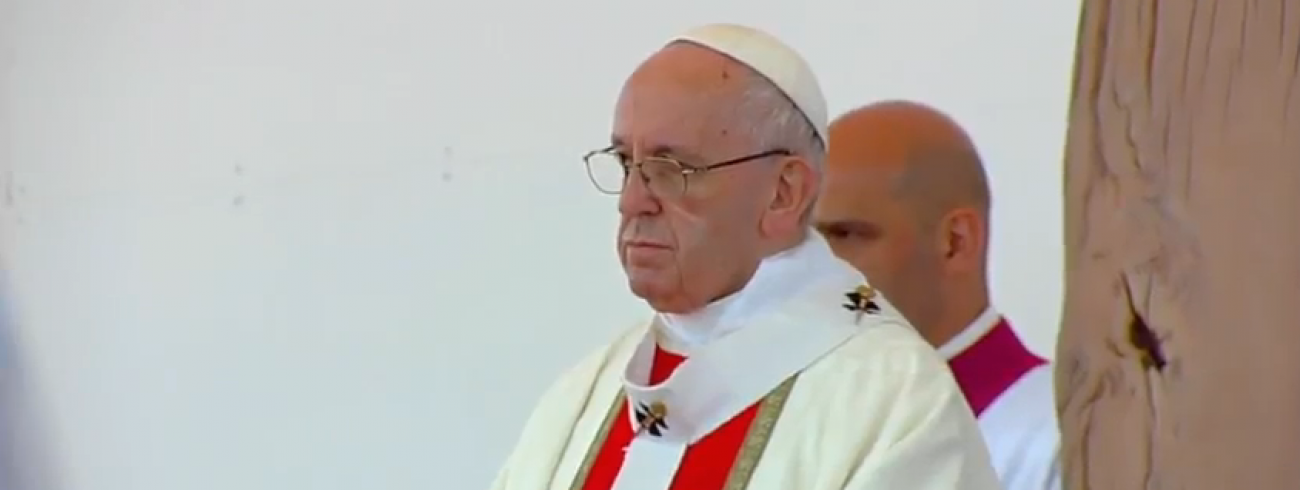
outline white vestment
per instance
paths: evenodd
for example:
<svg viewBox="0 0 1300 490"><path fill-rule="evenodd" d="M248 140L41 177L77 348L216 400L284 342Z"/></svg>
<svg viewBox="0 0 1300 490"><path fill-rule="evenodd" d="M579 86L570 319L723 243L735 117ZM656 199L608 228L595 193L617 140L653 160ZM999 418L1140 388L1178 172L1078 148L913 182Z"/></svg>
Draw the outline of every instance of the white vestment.
<svg viewBox="0 0 1300 490"><path fill-rule="evenodd" d="M997 397L985 405L976 407L979 426L986 440L993 464L1006 490L1059 490L1061 486L1059 459L1060 440L1055 403L1052 366L1042 360L1009 383L980 379L980 375L963 373L961 365L953 364L954 373L962 383L999 383ZM1010 329L1000 314L990 308L960 334L939 349L940 354L951 361L961 356L978 355L982 358L973 362L1006 363L1017 357L1032 356L1021 344L990 346L990 333L997 329Z"/></svg>
<svg viewBox="0 0 1300 490"><path fill-rule="evenodd" d="M862 276L832 255L822 238L813 235L801 246L766 260L745 289L693 316L658 315L649 325L632 329L564 374L540 400L515 448L491 488L495 490L581 490L608 436L618 430L630 437L614 490L714 490L672 480L685 451L748 406L760 407L720 490L995 490L1000 488L977 424L944 360L877 294L865 312L849 293L864 285ZM654 385L646 381L649 359L656 348L681 352L687 359L665 380ZM667 409L662 426L642 423L640 417L656 404Z"/></svg>

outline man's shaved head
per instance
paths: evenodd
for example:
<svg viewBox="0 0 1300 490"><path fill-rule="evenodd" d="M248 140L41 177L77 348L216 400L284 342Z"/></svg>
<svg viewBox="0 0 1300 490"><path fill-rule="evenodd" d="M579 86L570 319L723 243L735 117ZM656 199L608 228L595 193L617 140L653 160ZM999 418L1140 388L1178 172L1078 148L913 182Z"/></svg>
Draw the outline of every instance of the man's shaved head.
<svg viewBox="0 0 1300 490"><path fill-rule="evenodd" d="M905 101L885 101L857 109L838 118L830 125L825 188L816 212L817 227L828 239L836 253L862 270L933 343L940 344L978 315L987 304L985 278L990 192L979 154L966 132L950 117L926 105Z"/></svg>
<svg viewBox="0 0 1300 490"><path fill-rule="evenodd" d="M842 116L832 124L830 138L838 146L829 164L849 170L861 167L876 167L894 171L893 193L911 204L923 222L934 220L953 208L964 206L980 211L986 216L990 207L990 192L981 160L972 141L964 130L948 116L926 105L908 101L887 101L857 109Z"/></svg>

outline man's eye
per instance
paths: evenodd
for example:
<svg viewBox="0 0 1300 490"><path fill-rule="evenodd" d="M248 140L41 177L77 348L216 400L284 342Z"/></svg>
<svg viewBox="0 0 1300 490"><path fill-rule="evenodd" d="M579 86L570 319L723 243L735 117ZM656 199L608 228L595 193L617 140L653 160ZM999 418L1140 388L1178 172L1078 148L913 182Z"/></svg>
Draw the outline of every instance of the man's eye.
<svg viewBox="0 0 1300 490"><path fill-rule="evenodd" d="M834 227L827 228L822 228L822 234L828 238L837 239L841 239L845 238L849 236L849 232L843 229Z"/></svg>
<svg viewBox="0 0 1300 490"><path fill-rule="evenodd" d="M862 229L851 227L829 226L821 229L824 236L830 240L845 240L868 241L873 240L879 236L878 232L872 229Z"/></svg>

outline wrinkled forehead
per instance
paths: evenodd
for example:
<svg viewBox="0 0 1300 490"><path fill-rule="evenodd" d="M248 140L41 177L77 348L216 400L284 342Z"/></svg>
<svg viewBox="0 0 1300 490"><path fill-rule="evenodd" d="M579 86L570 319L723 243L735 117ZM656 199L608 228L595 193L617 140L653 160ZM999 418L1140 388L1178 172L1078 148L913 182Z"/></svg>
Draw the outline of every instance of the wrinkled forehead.
<svg viewBox="0 0 1300 490"><path fill-rule="evenodd" d="M726 138L734 134L735 115L740 103L748 68L728 57L707 48L686 42L677 42L657 52L640 65L624 84L615 110L612 133L615 139L626 144L659 144L675 146L698 146L719 138Z"/></svg>

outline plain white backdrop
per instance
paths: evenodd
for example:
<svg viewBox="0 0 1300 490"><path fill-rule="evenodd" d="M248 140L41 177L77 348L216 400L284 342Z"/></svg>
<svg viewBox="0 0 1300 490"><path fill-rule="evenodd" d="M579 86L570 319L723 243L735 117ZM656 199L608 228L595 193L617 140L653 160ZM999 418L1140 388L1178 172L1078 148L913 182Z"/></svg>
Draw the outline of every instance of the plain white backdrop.
<svg viewBox="0 0 1300 490"><path fill-rule="evenodd" d="M40 455L66 490L469 490L485 487L511 444L532 402L562 368L647 313L627 292L613 253L615 202L590 189L578 156L607 140L611 106L624 76L670 34L698 23L724 21L756 25L780 35L805 54L821 77L834 114L879 99L912 97L948 111L971 131L988 164L995 193L994 289L997 302L1037 351L1051 354L1061 297L1061 158L1079 4L1025 0L837 0L494 1L446 3L406 0L0 0L0 232L6 318L25 390L18 403L33 411Z"/></svg>

